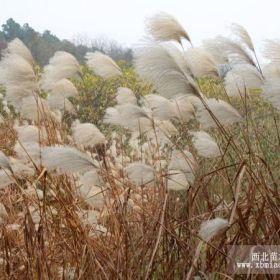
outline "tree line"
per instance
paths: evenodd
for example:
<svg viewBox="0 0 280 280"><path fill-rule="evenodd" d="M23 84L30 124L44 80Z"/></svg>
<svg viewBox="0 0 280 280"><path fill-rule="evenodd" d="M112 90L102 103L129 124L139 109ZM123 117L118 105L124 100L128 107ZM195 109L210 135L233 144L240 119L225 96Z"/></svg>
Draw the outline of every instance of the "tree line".
<svg viewBox="0 0 280 280"><path fill-rule="evenodd" d="M0 51L6 47L8 42L16 38L18 38L24 42L26 46L30 49L36 61L41 65L45 65L56 51L66 51L72 54L82 63L86 53L98 50L108 55L117 61L121 59L130 63L132 59L132 50L124 47L115 41L104 37L96 38L92 40L86 36L82 35L72 40L60 39L48 30L46 30L42 33L35 30L27 23L21 25L11 18L2 25L2 29L0 29Z"/></svg>

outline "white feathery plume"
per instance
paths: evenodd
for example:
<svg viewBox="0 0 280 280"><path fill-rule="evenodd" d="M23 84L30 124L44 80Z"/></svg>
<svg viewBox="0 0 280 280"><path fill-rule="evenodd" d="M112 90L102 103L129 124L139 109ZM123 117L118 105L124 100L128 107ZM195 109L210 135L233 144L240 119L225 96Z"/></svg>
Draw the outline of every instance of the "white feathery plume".
<svg viewBox="0 0 280 280"><path fill-rule="evenodd" d="M50 112L51 117L57 122L60 123L62 122L63 114L64 113L59 110L54 110Z"/></svg>
<svg viewBox="0 0 280 280"><path fill-rule="evenodd" d="M207 242L209 241L220 232L223 230L225 230L229 225L228 221L224 219L220 218L216 218L204 222L201 224L199 232L199 236L202 237L200 238Z"/></svg>
<svg viewBox="0 0 280 280"><path fill-rule="evenodd" d="M280 40L266 40L266 42L263 54L265 58L269 59L272 63L279 64L280 62Z"/></svg>
<svg viewBox="0 0 280 280"><path fill-rule="evenodd" d="M85 173L80 178L78 182L79 186L78 191L85 201L87 203L93 208L97 209L101 209L104 205L105 200L104 198L104 194L102 191L101 186L103 185L103 181L102 179L95 170L92 170Z"/></svg>
<svg viewBox="0 0 280 280"><path fill-rule="evenodd" d="M127 165L124 170L127 174L129 179L133 182L138 185L144 185L152 182L155 178L155 173L154 168L141 162L134 162Z"/></svg>
<svg viewBox="0 0 280 280"><path fill-rule="evenodd" d="M143 117L149 117L147 113L144 109L140 107L130 103L128 103L124 104L118 105L113 108L115 108L120 112L121 112L123 118L127 118L136 119Z"/></svg>
<svg viewBox="0 0 280 280"><path fill-rule="evenodd" d="M30 51L20 39L16 38L9 43L7 49L4 51L11 54L15 54L22 57L32 65L34 64L34 60L32 55Z"/></svg>
<svg viewBox="0 0 280 280"><path fill-rule="evenodd" d="M62 96L65 98L66 98L79 95L78 94L78 92L76 88L73 83L69 80L64 78L56 82L52 87L49 92L50 95L55 95Z"/></svg>
<svg viewBox="0 0 280 280"><path fill-rule="evenodd" d="M202 103L201 99L203 99L205 102L206 98L205 96L202 96L202 98L199 98L195 96L187 96L187 100L192 104L195 110L195 111L200 107Z"/></svg>
<svg viewBox="0 0 280 280"><path fill-rule="evenodd" d="M0 81L3 85L7 86L11 86L19 87L21 86L25 88L33 89L37 88L35 82L35 75L33 67L29 64L30 63L20 56L15 54L7 54L9 55L4 55L1 60L0 65L1 72L0 73Z"/></svg>
<svg viewBox="0 0 280 280"><path fill-rule="evenodd" d="M255 52L254 46L251 38L248 32L244 27L239 24L235 23L233 23L231 27L232 32L239 38L241 42L245 43L248 48L253 52Z"/></svg>
<svg viewBox="0 0 280 280"><path fill-rule="evenodd" d="M204 49L202 48L189 48L185 53L185 57L188 65L191 70L192 74L197 78L212 77L219 77L219 72L218 65L215 61L211 54Z"/></svg>
<svg viewBox="0 0 280 280"><path fill-rule="evenodd" d="M280 110L280 94L279 96L280 90L280 81L277 79L273 79L275 80L267 80L262 87L262 95L264 98L266 100L272 104L273 106L279 110Z"/></svg>
<svg viewBox="0 0 280 280"><path fill-rule="evenodd" d="M239 112L236 109L226 102L222 100L218 100L214 98L210 98L205 100L209 110L213 113L218 122L224 126L226 126L237 122L241 122L243 119ZM201 123L201 127L204 129L211 127L215 127L218 125L215 121L212 116L202 103L201 104L196 113L198 121Z"/></svg>
<svg viewBox="0 0 280 280"><path fill-rule="evenodd" d="M195 114L194 108L192 104L189 100L189 97L184 95L176 97L172 99L168 99L162 96L154 94L147 94L142 98L144 106L151 109L155 118L161 120L166 120L175 119L179 120L184 123L187 122L194 117L194 112Z"/></svg>
<svg viewBox="0 0 280 280"><path fill-rule="evenodd" d="M190 152L186 150L182 151L177 150L173 150L171 156L170 163L169 161L168 167L169 173L171 173L175 170L181 170L184 175L189 183L193 183L193 182L195 178L194 173L196 169L197 165L195 160L193 156Z"/></svg>
<svg viewBox="0 0 280 280"><path fill-rule="evenodd" d="M34 96L34 91L33 91L28 88L22 88L19 86L13 86L7 85L6 88L6 93L5 100L6 100L8 104L12 105L16 110L19 110L22 103L22 100L27 97Z"/></svg>
<svg viewBox="0 0 280 280"><path fill-rule="evenodd" d="M8 215L5 207L2 202L1 204L0 202L0 217L4 217Z"/></svg>
<svg viewBox="0 0 280 280"><path fill-rule="evenodd" d="M4 218L5 219L8 215L5 207L1 202L0 204L0 226L2 223Z"/></svg>
<svg viewBox="0 0 280 280"><path fill-rule="evenodd" d="M168 190L177 191L181 191L188 190L189 186L189 182L186 177L184 173L180 170L170 170L168 175L167 186Z"/></svg>
<svg viewBox="0 0 280 280"><path fill-rule="evenodd" d="M172 119L176 117L176 108L172 102L166 98L159 95L153 94L148 94L143 97L143 101L145 106L151 109L155 118L161 120L167 120Z"/></svg>
<svg viewBox="0 0 280 280"><path fill-rule="evenodd" d="M124 87L119 87L117 90L116 98L117 102L119 105L127 103L131 103L132 104L137 105L137 100L132 90L128 88Z"/></svg>
<svg viewBox="0 0 280 280"><path fill-rule="evenodd" d="M137 131L143 133L147 131L147 129L150 129L152 125L150 124L152 123L150 119L149 113L147 112L142 108L130 103L125 103L125 104L114 106L116 107L110 107L106 109L106 112L104 118L104 123L115 125L118 125L131 130L132 131Z"/></svg>
<svg viewBox="0 0 280 280"><path fill-rule="evenodd" d="M162 146L166 144L170 144L172 143L170 139L170 137L178 133L178 131L176 128L170 121L166 120L160 121L162 120L156 120L155 118L154 122L145 123L144 125L142 124L141 132L143 133L144 130L145 134L145 135L150 141L156 145L158 143ZM135 132L137 132L136 130L135 128Z"/></svg>
<svg viewBox="0 0 280 280"><path fill-rule="evenodd" d="M111 143L110 148L108 150L109 155L113 157L114 158L118 158L118 155L117 142L114 138Z"/></svg>
<svg viewBox="0 0 280 280"><path fill-rule="evenodd" d="M93 52L95 53L89 52L86 55L87 64L89 67L91 69L98 75L104 78L111 78L117 76L121 76L122 72L118 65L108 56L98 51Z"/></svg>
<svg viewBox="0 0 280 280"><path fill-rule="evenodd" d="M104 183L101 176L97 173L97 171L93 169L85 173L79 178L78 183L79 185L83 185L85 188L89 188L93 186L95 186L101 188L104 184Z"/></svg>
<svg viewBox="0 0 280 280"><path fill-rule="evenodd" d="M34 62L32 56L30 52L26 47L18 38L9 43L7 49L4 50L2 54L2 59L0 63L0 82L5 86L6 90L5 100L16 108L18 108L21 102L22 98L32 95L37 88L36 79L33 67Z"/></svg>
<svg viewBox="0 0 280 280"><path fill-rule="evenodd" d="M26 164L26 163L23 159L23 161L17 159L11 158L10 158L12 169L15 175L18 176L32 176L35 174L35 170L33 165L31 164Z"/></svg>
<svg viewBox="0 0 280 280"><path fill-rule="evenodd" d="M188 100L187 96L178 96L172 99L168 99L158 95L154 94L148 94L143 97L143 102L146 107L151 109L155 118L161 120L168 120L176 118L182 122L187 122L194 117L194 108L192 104Z"/></svg>
<svg viewBox="0 0 280 280"><path fill-rule="evenodd" d="M40 82L42 87L45 91L48 91L52 89L55 84L56 83L61 80L64 79L77 77L80 73L80 66L78 62L75 57L71 54L67 52L63 51L57 51L51 59L49 60L49 64L44 67L44 71Z"/></svg>
<svg viewBox="0 0 280 280"><path fill-rule="evenodd" d="M80 177L78 182L79 188L79 192L85 201L87 203L93 208L97 209L101 209L104 205L105 200L104 198L104 194L102 191L101 187L102 187L104 183L101 176L99 176L96 170L92 170L85 173Z"/></svg>
<svg viewBox="0 0 280 280"><path fill-rule="evenodd" d="M84 211L80 211L79 214L80 219L84 222L85 225L89 225L92 226L96 224L97 224L97 219L100 214L98 211L94 210L86 210Z"/></svg>
<svg viewBox="0 0 280 280"><path fill-rule="evenodd" d="M40 146L38 142L25 142L20 144L19 142L16 142L16 144L14 148L15 153L17 154L17 158L18 158L24 163L28 163L32 161L33 162L37 165L39 165L40 164L41 150Z"/></svg>
<svg viewBox="0 0 280 280"><path fill-rule="evenodd" d="M224 46L221 50L221 42L220 44L218 40L217 42L217 38L215 38L211 39L203 40L202 45L203 49L205 49L211 56L218 65L223 64L228 64L229 62L227 54L224 49Z"/></svg>
<svg viewBox="0 0 280 280"><path fill-rule="evenodd" d="M137 48L134 53L134 63L137 71L142 78L153 83L159 94L165 97L172 97L183 94L200 96L200 92L195 83L191 77L182 67L182 63L179 64L178 61L172 53L171 48L166 47L162 45L157 44L149 44L145 46Z"/></svg>
<svg viewBox="0 0 280 280"><path fill-rule="evenodd" d="M154 138L154 132L153 127L154 129L153 122L153 121L147 118L142 117L138 119L137 119L133 122L132 122L128 125L128 129L134 134L140 136L138 135L148 134L149 132L152 133L152 136L150 135L151 138Z"/></svg>
<svg viewBox="0 0 280 280"><path fill-rule="evenodd" d="M216 48L216 50L220 52L220 57L224 58L226 62L229 62L233 64L238 64L243 63L248 64L256 68L257 68L257 66L251 54L248 49L244 48L241 44L230 39L222 36L218 36L213 40L209 40L204 42L204 46L215 58L215 52L212 52L213 49Z"/></svg>
<svg viewBox="0 0 280 280"><path fill-rule="evenodd" d="M173 150L172 152L171 159L168 166L170 170L171 169L176 170L181 170L185 172L193 172L196 168L196 162L193 155L188 151L186 150L182 151L178 150Z"/></svg>
<svg viewBox="0 0 280 280"><path fill-rule="evenodd" d="M99 210L103 208L105 201L104 195L101 188L94 186L90 186L92 187L88 188L83 185L79 188L79 191L81 195L87 204L89 204L92 208L97 209Z"/></svg>
<svg viewBox="0 0 280 280"><path fill-rule="evenodd" d="M173 135L178 133L178 130L176 128L170 121L166 120L161 121L155 120L154 119L154 124L156 131L157 134L159 139L164 138L164 136L171 137ZM162 133L162 138L161 136Z"/></svg>
<svg viewBox="0 0 280 280"><path fill-rule="evenodd" d="M162 45L170 54L176 63L180 68L186 75L187 77L191 77L190 79L194 77L194 76L190 68L185 56L185 52L173 44L167 43L166 43ZM151 44L154 44L154 42L151 42ZM147 42L148 44L148 41Z"/></svg>
<svg viewBox="0 0 280 280"><path fill-rule="evenodd" d="M18 135L18 138L21 143L30 142L39 142L39 134L40 132L40 139L43 140L47 139L47 133L45 129L45 128L42 127L39 132L38 127L33 125L25 125L19 126L15 125L14 128L16 131Z"/></svg>
<svg viewBox="0 0 280 280"><path fill-rule="evenodd" d="M49 170L57 170L57 172L61 174L64 173L70 173L82 172L87 171L95 167L93 159L89 155L85 154L74 148L69 146L61 146L57 145L52 147L46 147L42 148L42 162L45 167Z"/></svg>
<svg viewBox="0 0 280 280"><path fill-rule="evenodd" d="M0 83L5 86L6 92L5 99L16 108L18 108L23 98L29 96L34 95L35 91L38 88L36 82L36 78L33 67L29 62L22 57L16 54L11 54L7 52L3 56L0 62Z"/></svg>
<svg viewBox="0 0 280 280"><path fill-rule="evenodd" d="M14 182L13 178L11 176L10 172L6 172L5 170L0 170L0 189L4 188L10 185L11 184L15 183Z"/></svg>
<svg viewBox="0 0 280 280"><path fill-rule="evenodd" d="M161 106L170 101L166 98L162 96L155 94L148 94L144 96L143 96L141 101L143 102L144 106L151 109L152 110L157 107Z"/></svg>
<svg viewBox="0 0 280 280"><path fill-rule="evenodd" d="M70 113L74 113L75 111L73 104L66 98L64 96L60 95L49 95L47 98L47 102L50 109L54 111L58 110L65 111Z"/></svg>
<svg viewBox="0 0 280 280"><path fill-rule="evenodd" d="M161 12L155 15L149 19L148 18L146 26L147 28L147 32L156 40L160 42L169 41L176 41L181 44L181 39L185 39L191 43L191 42L190 38L188 34L182 26L177 20L176 18L169 14Z"/></svg>
<svg viewBox="0 0 280 280"><path fill-rule="evenodd" d="M221 156L221 153L219 148L216 142L209 134L204 131L197 131L195 132L191 132L189 133L193 136L192 141L195 148L196 149L199 156L207 158L212 158L216 157Z"/></svg>
<svg viewBox="0 0 280 280"><path fill-rule="evenodd" d="M250 92L247 92L251 89L255 89L260 88L263 83L263 79L261 75L256 68L253 67L249 65L243 65L235 65L232 70L229 71L226 76L225 81L225 85L226 91L229 96L238 96L243 95Z"/></svg>
<svg viewBox="0 0 280 280"><path fill-rule="evenodd" d="M49 62L49 66L50 65L57 67L65 67L65 73L68 73L65 75L63 75L63 78L69 78L74 76L80 71L80 67L78 62L76 58L71 54L69 52L63 51L58 51L56 52L55 52L54 56L50 58Z"/></svg>
<svg viewBox="0 0 280 280"><path fill-rule="evenodd" d="M1 151L0 152L0 169L3 168L1 169L6 169L12 171L12 169L10 161L6 155Z"/></svg>
<svg viewBox="0 0 280 280"><path fill-rule="evenodd" d="M280 77L280 64L274 63L268 63L261 69L263 69L263 73L265 78L265 80L272 80L279 79Z"/></svg>
<svg viewBox="0 0 280 280"><path fill-rule="evenodd" d="M97 145L98 144L103 144L107 141L105 137L95 125L91 123L79 123L72 126L72 135L75 142L76 143L85 147L93 147Z"/></svg>
<svg viewBox="0 0 280 280"><path fill-rule="evenodd" d="M118 125L122 126L123 125L123 121L121 115L121 114L116 108L112 107L108 107L106 110L105 114L104 119L103 118L104 123L114 125Z"/></svg>
<svg viewBox="0 0 280 280"><path fill-rule="evenodd" d="M250 53L241 45L239 43L225 37L220 36L219 35L218 40L220 40L220 45L216 47L222 47L221 51L224 51L227 55L230 62L238 64L242 63L246 63L255 67L256 67L256 64Z"/></svg>
<svg viewBox="0 0 280 280"><path fill-rule="evenodd" d="M178 96L172 99L172 101L174 105L176 108L176 115L177 119L184 123L188 122L189 120L194 118L194 115L195 111L194 107L190 101L190 96L186 96L182 95L184 96ZM199 98L196 99L200 100Z"/></svg>
<svg viewBox="0 0 280 280"><path fill-rule="evenodd" d="M137 152L137 157L141 158L141 153L138 151L141 149L139 149L141 145L140 144L139 138L138 137L139 135L135 133L133 133L131 137L130 136L128 144L133 151L135 151L136 154ZM120 163L122 164L123 161L121 157L118 157L121 159ZM127 163L131 162L130 161L129 157Z"/></svg>
<svg viewBox="0 0 280 280"><path fill-rule="evenodd" d="M38 121L42 119L50 113L50 110L47 101L39 97L30 96L22 99L22 103L19 109L21 117L22 117L29 120Z"/></svg>
<svg viewBox="0 0 280 280"><path fill-rule="evenodd" d="M10 114L10 110L8 106L6 105L4 105L3 110L6 114Z"/></svg>
<svg viewBox="0 0 280 280"><path fill-rule="evenodd" d="M108 113L107 117L105 114L105 120L110 119L109 116L111 114L115 115L116 118L118 113L119 114L121 119L123 119L122 122L124 122L124 123L129 121L129 119L134 120L136 119L149 117L147 112L145 112L145 110L136 105L129 103L123 103L125 104L117 105L114 107L112 108L115 110L111 110L112 107L109 107Z"/></svg>
<svg viewBox="0 0 280 280"><path fill-rule="evenodd" d="M279 96L280 88L280 84L279 80L280 76L280 65L276 63L270 63L263 69L264 71L265 80L264 82L261 88L262 88L262 96L276 108L280 111L280 94Z"/></svg>

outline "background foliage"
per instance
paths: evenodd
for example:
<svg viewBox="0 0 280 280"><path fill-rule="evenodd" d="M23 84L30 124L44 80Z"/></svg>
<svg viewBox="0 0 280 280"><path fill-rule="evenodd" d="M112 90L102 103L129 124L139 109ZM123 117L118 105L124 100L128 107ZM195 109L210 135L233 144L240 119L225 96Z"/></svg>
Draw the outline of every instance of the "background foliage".
<svg viewBox="0 0 280 280"><path fill-rule="evenodd" d="M132 53L131 49L126 48L118 44L116 41L103 37L96 38L92 40L86 37L80 37L73 39L73 42L66 40L61 40L56 36L47 30L42 33L40 33L33 29L30 25L26 23L21 26L21 25L11 18L2 25L2 30L0 30L0 50L6 48L8 42L16 38L18 38L24 42L26 46L30 49L35 59L40 65L44 65L48 63L50 56L51 58L56 51L66 51L72 54L81 62L83 61L86 52L98 50L107 54L115 60L124 60L131 63L132 57Z"/></svg>

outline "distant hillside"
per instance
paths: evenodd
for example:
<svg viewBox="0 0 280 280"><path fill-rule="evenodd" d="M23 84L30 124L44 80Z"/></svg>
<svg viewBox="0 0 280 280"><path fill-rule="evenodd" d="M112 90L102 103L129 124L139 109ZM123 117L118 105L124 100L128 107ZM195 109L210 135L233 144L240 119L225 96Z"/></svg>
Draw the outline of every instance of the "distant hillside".
<svg viewBox="0 0 280 280"><path fill-rule="evenodd" d="M132 49L124 48L114 41L102 38L98 38L90 42L89 46L82 43L84 42L74 43L68 40L62 40L47 30L42 33L38 32L31 27L30 27L28 23L23 24L22 26L10 18L2 25L2 29L0 29L0 50L5 48L7 43L17 37L23 41L31 51L34 57L39 64L43 65L47 64L50 57L57 51L61 50L66 51L72 54L81 62L83 61L85 52L98 50L107 54L115 60L124 60L131 63L132 57Z"/></svg>

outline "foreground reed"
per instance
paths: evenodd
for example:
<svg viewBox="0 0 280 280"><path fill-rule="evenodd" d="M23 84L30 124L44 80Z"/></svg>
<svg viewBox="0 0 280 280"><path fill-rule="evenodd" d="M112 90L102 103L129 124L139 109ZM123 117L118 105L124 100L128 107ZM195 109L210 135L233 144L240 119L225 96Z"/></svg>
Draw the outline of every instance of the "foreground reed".
<svg viewBox="0 0 280 280"><path fill-rule="evenodd" d="M57 52L40 74L36 69L36 63L28 49L17 38L9 44L0 63L0 81L5 88L0 128L1 139L0 166L0 216L1 230L0 261L1 279L194 279L233 279L228 270L228 245L253 244L279 244L279 177L278 172L280 135L278 129L279 115L278 78L277 42L268 43L266 54L271 60L270 64L261 69L250 35L242 26L234 25L233 30L237 39L219 38L215 41L209 40L201 47L193 47L182 52L183 40L192 43L189 35L171 15L160 14L147 21L147 31L152 38L134 50L135 67L140 77L154 84L154 92L139 98L131 89L123 87L118 88L114 107L108 107L101 121L108 131L103 131L91 122L81 122L76 116L75 100L80 94L74 83L83 83L83 71L72 54ZM96 52L86 54L87 66L104 80L123 76L122 69L107 55ZM228 73L221 73L221 63L228 64ZM278 279L272 275L265 275L269 279ZM65 115L72 116L66 122Z"/></svg>

